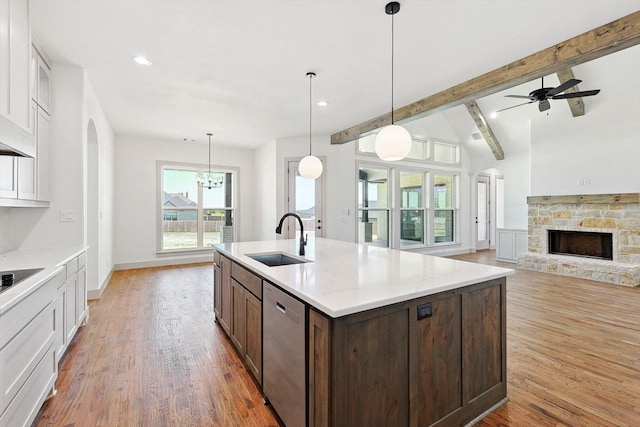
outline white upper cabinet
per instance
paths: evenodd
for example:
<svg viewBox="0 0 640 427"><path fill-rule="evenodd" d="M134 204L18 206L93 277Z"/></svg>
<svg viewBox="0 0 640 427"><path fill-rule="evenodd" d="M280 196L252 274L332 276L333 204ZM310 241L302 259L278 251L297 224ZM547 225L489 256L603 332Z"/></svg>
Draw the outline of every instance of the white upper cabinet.
<svg viewBox="0 0 640 427"><path fill-rule="evenodd" d="M0 113L7 117L16 124L25 129L29 128L30 98L30 72L31 44L29 17L29 5L27 0L1 0L0 5L0 69L0 88Z"/></svg>
<svg viewBox="0 0 640 427"><path fill-rule="evenodd" d="M32 50L31 61L31 76L32 80L31 85L31 96L34 101L48 113L51 114L51 80L50 76L51 70L48 64L38 50L34 47Z"/></svg>
<svg viewBox="0 0 640 427"><path fill-rule="evenodd" d="M0 144L10 148L30 156L35 156L36 149L33 131L30 127L31 77L30 69L31 57L31 41L29 17L29 0L0 0Z"/></svg>

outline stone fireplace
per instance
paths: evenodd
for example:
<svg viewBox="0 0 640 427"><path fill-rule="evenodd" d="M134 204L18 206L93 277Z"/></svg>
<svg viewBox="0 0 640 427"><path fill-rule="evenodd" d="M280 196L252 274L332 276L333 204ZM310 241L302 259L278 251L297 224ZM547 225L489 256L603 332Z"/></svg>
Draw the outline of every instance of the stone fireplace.
<svg viewBox="0 0 640 427"><path fill-rule="evenodd" d="M518 268L631 286L640 286L640 194L635 193L617 194L555 196L538 196L528 197L528 252L520 254L518 261Z"/></svg>

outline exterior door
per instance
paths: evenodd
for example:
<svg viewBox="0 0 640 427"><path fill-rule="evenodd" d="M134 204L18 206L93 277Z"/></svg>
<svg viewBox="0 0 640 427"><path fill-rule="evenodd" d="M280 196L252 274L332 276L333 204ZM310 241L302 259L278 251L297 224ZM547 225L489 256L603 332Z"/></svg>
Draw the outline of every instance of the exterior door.
<svg viewBox="0 0 640 427"><path fill-rule="evenodd" d="M476 197L477 203L475 220L477 233L476 250L489 249L490 245L490 182L488 176L478 176L476 182Z"/></svg>
<svg viewBox="0 0 640 427"><path fill-rule="evenodd" d="M290 160L287 165L288 177L287 212L297 213L301 217L304 228L304 234L309 237L323 237L324 233L323 212L323 192L324 174L314 180L301 177L298 169L299 161ZM286 222L283 226L283 237L291 239L300 237L299 224L297 220L287 217Z"/></svg>

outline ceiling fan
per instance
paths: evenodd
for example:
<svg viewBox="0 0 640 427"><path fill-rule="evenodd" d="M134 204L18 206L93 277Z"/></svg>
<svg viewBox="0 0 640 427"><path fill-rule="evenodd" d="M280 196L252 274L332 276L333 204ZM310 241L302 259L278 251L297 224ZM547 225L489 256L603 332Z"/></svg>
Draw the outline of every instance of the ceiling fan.
<svg viewBox="0 0 640 427"><path fill-rule="evenodd" d="M528 96L520 95L507 95L504 97L527 99L530 101L524 103L505 108L495 112L500 112L523 105L538 102L538 107L540 112L550 109L550 99L564 99L591 96L598 94L600 91L599 89L593 90L572 92L568 93L561 93L581 82L581 80L575 79L571 79L554 88L544 87L544 77L542 77L542 83L541 88L530 92Z"/></svg>

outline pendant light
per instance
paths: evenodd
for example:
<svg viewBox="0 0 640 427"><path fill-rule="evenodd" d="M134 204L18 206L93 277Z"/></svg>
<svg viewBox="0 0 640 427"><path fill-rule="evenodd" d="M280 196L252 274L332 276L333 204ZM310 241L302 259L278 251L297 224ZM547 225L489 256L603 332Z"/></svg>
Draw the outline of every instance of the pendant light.
<svg viewBox="0 0 640 427"><path fill-rule="evenodd" d="M386 14L391 15L392 22L391 39L391 124L379 131L375 139L375 149L376 153L382 160L389 161L396 161L405 158L410 152L412 143L411 136L405 128L399 125L394 125L393 110L393 101L394 93L393 88L394 72L393 68L394 50L394 16L400 9L400 4L397 2L390 2L385 7Z"/></svg>
<svg viewBox="0 0 640 427"><path fill-rule="evenodd" d="M207 179L205 180L204 176L198 177L197 181L200 186L205 187L209 189L216 188L222 186L222 178L218 178L214 180L212 175L211 168L211 141L212 133L207 133L208 139L208 168Z"/></svg>
<svg viewBox="0 0 640 427"><path fill-rule="evenodd" d="M311 80L317 75L313 72L309 72L305 75L309 76L309 155L304 157L300 162L298 167L300 175L305 178L312 179L316 179L323 173L323 166L321 160L311 154L312 150L312 85Z"/></svg>

